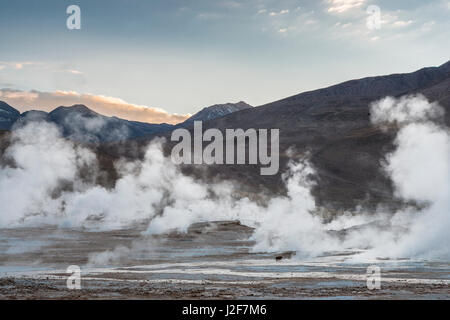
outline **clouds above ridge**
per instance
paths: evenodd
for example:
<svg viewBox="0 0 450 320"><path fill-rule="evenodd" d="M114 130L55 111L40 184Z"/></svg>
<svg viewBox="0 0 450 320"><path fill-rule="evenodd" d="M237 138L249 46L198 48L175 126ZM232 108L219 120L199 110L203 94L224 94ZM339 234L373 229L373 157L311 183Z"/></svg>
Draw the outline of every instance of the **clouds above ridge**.
<svg viewBox="0 0 450 320"><path fill-rule="evenodd" d="M23 8L28 5L26 0L15 0L2 7L0 14L0 29L10 31L3 35L4 44L0 64L0 88L6 88L46 92L67 91L99 93L111 97L120 97L126 101L162 107L171 113L194 113L200 107L233 100L244 100L253 105L262 105L301 92L364 76L407 72L427 66L443 64L448 58L450 21L448 17L450 10L449 0L319 0L244 0L152 1L136 0L132 5L118 0L108 2L108 10L98 1L78 0L83 12L83 29L76 31L65 30L65 5L57 0L50 0L24 13ZM367 28L368 8L371 4L380 7L381 28Z"/></svg>
<svg viewBox="0 0 450 320"><path fill-rule="evenodd" d="M30 110L42 110L48 112L59 106L70 106L76 104L82 104L99 113L108 116L114 116L128 120L152 123L164 123L175 124L185 120L191 115L171 114L162 109L133 104L118 98L100 95L84 94L78 93L74 91L66 91L44 92L32 90L33 91L25 91L9 89L0 89L0 100L5 102L22 112Z"/></svg>
<svg viewBox="0 0 450 320"><path fill-rule="evenodd" d="M328 12L334 12L341 13L356 7L360 7L365 1L366 0L330 0L328 1L330 5L328 9Z"/></svg>

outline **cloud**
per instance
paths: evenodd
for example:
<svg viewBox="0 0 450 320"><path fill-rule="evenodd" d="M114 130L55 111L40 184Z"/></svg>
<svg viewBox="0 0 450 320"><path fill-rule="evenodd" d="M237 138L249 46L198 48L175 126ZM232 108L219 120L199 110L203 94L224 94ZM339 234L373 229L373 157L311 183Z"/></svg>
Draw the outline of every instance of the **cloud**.
<svg viewBox="0 0 450 320"><path fill-rule="evenodd" d="M234 9L242 7L242 3L240 3L236 1L224 1L219 4L219 5L223 7Z"/></svg>
<svg viewBox="0 0 450 320"><path fill-rule="evenodd" d="M436 24L435 21L430 21L423 23L422 27L420 29L421 31L426 32L430 31L435 24Z"/></svg>
<svg viewBox="0 0 450 320"><path fill-rule="evenodd" d="M17 70L21 70L25 68L27 66L35 66L42 65L42 63L38 62L32 62L28 61L22 62L14 62L0 61L0 70L1 70L7 67Z"/></svg>
<svg viewBox="0 0 450 320"><path fill-rule="evenodd" d="M76 70L72 69L69 69L65 70L61 70L61 72L64 72L74 74L79 75L83 74L83 72Z"/></svg>
<svg viewBox="0 0 450 320"><path fill-rule="evenodd" d="M190 115L171 114L160 108L155 108L129 103L121 99L102 95L82 94L72 91L58 91L52 92L26 91L7 89L0 89L0 99L8 103L22 112L30 110L42 110L48 112L59 106L68 106L76 104L83 104L95 111L106 116L115 116L129 120L153 123L168 123L173 124L181 122L188 118Z"/></svg>
<svg viewBox="0 0 450 320"><path fill-rule="evenodd" d="M412 20L404 21L400 20L395 22L394 23L393 25L397 27L404 27L409 25L413 22Z"/></svg>
<svg viewBox="0 0 450 320"><path fill-rule="evenodd" d="M269 16L274 16L288 14L289 12L289 10L287 9L283 9L285 10L281 10L278 12L274 12L274 11L269 13Z"/></svg>
<svg viewBox="0 0 450 320"><path fill-rule="evenodd" d="M261 30L264 32L269 31L276 35L280 36L284 38L290 37L294 37L307 32L309 33L314 30L320 28L319 20L314 10L304 10L299 7L292 9L283 9L269 10L263 9L259 10L257 14L258 18L262 24Z"/></svg>
<svg viewBox="0 0 450 320"><path fill-rule="evenodd" d="M328 12L334 12L341 13L360 6L366 1L364 0L329 0L330 6L328 9Z"/></svg>

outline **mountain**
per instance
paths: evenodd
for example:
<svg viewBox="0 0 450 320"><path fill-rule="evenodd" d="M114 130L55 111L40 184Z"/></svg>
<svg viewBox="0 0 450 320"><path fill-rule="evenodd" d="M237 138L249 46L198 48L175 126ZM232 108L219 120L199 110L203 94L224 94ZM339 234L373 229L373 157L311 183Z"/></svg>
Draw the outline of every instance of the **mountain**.
<svg viewBox="0 0 450 320"><path fill-rule="evenodd" d="M15 109L6 103L2 101L0 101L0 130L9 130L14 123L20 116L20 112Z"/></svg>
<svg viewBox="0 0 450 320"><path fill-rule="evenodd" d="M181 126L183 127L191 125L195 121L206 121L222 117L231 113L243 110L252 108L252 106L248 104L243 101L239 101L241 102L235 103L217 104L204 108L200 111L195 114L182 123L176 126L178 127Z"/></svg>
<svg viewBox="0 0 450 320"><path fill-rule="evenodd" d="M17 125L23 125L28 122L31 121L47 121L48 119L48 113L44 111L36 110L31 110L25 112L21 114L19 119L18 120Z"/></svg>
<svg viewBox="0 0 450 320"><path fill-rule="evenodd" d="M393 141L396 134L396 127L385 132L370 123L370 103L386 96L399 96L418 93L424 94L429 100L438 102L447 110L445 121L450 126L450 61L440 66L425 68L409 73L363 78L312 91L302 93L258 107L251 107L244 103L217 105L205 108L181 124L174 126L166 124L155 125L102 116L84 106L60 107L47 114L35 112L21 114L20 121L27 121L32 118L44 117L62 127L65 135L75 140L109 142L100 145L98 151L107 161L106 167L113 168L112 160L125 156L140 156L150 140L161 135L169 139L165 149L169 153L175 142L170 142L170 131L181 126L193 131L193 120L203 120L203 130L210 128L227 129L265 129L280 128L280 170L278 175L261 177L258 165L222 165L201 167L195 166L183 166L183 171L208 181L221 178L237 181L241 192L258 197L266 193L284 194L284 185L281 175L290 159L297 159L308 153L312 164L316 170L313 194L320 205L331 211L353 209L357 204L373 208L382 203L386 208L402 206L401 200L395 199L391 181L384 175L380 164L387 153L394 148ZM17 113L1 104L3 113L13 120Z"/></svg>
<svg viewBox="0 0 450 320"><path fill-rule="evenodd" d="M152 137L157 134L169 131L176 126L164 123L160 124L153 124L126 120L115 117L108 117L97 113L84 105L62 106L55 109L49 113L43 111L33 110L21 113L4 102L0 101L0 130L12 130L14 123L17 126L22 126L31 121L43 120L52 122L58 125L62 130L64 136L76 141L82 142L97 143L113 142L149 136ZM190 125L195 120L200 120L204 121L214 119L236 111L243 110L252 107L243 101L236 103L219 104L205 108L181 124L176 127Z"/></svg>
<svg viewBox="0 0 450 320"><path fill-rule="evenodd" d="M153 124L126 120L115 117L108 117L97 113L83 105L74 105L69 107L62 106L55 109L49 113L43 111L33 110L20 114L16 119L5 126L5 130L10 130L24 125L32 121L48 121L57 125L61 130L64 136L79 142L100 143L125 140L155 134L166 131L172 128L172 125L166 124ZM11 126L15 123L15 127Z"/></svg>
<svg viewBox="0 0 450 320"><path fill-rule="evenodd" d="M97 113L83 105L74 105L70 107L59 107L47 114L47 119L62 128L63 135L76 141L89 142L106 142L126 140L132 138L155 134L170 129L173 125L165 124L153 124L126 120L115 117L108 117Z"/></svg>
<svg viewBox="0 0 450 320"><path fill-rule="evenodd" d="M448 79L450 68L450 61L440 66L424 68L411 73L399 74L393 74L384 76L368 77L356 80L347 81L340 84L317 90L302 93L267 104L266 106L298 106L302 104L314 104L314 108L316 109L325 103L332 101L337 101L348 98L355 99L366 99L373 100L383 96L397 96L412 92L440 82Z"/></svg>
<svg viewBox="0 0 450 320"><path fill-rule="evenodd" d="M401 96L407 94L422 93L432 101L438 101L446 110L446 123L450 126L450 61L438 67L424 68L411 73L371 77L348 81L326 88L302 93L261 106L242 110L203 123L203 129L217 128L223 131L228 128L256 129L280 128L280 173L284 170L289 158L285 152L290 148L294 148L294 158L309 152L311 161L317 172L316 185L313 192L319 204L331 208L350 209L359 204L374 206L380 203L394 206L392 185L390 180L382 172L380 164L386 153L393 149L393 140L396 134L395 129L385 132L370 123L370 103L386 96ZM282 193L284 188L281 176L259 176L259 167L247 165L223 166L209 166L209 178L218 177L237 180L244 184L248 184L248 189L253 191Z"/></svg>

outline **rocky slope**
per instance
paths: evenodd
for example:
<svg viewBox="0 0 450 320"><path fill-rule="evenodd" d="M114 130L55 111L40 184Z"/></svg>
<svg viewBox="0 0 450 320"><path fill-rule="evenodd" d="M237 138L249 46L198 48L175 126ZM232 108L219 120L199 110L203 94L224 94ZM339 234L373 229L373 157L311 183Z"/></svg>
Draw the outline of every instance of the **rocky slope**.
<svg viewBox="0 0 450 320"><path fill-rule="evenodd" d="M380 167L380 161L393 148L392 144L395 130L384 132L370 123L370 103L386 96L401 96L407 94L422 93L432 101L438 101L446 110L446 124L450 125L450 61L438 67L425 68L411 73L372 77L349 81L330 87L300 94L265 105L236 112L204 123L203 128L218 128L224 131L227 128L280 128L281 172L289 159L284 154L292 146L296 151L296 155L300 156L306 152L310 153L311 160L317 171L314 193L318 202L332 208L349 209L361 204L373 207L380 203L392 204L392 187L390 181L383 173ZM255 186L264 191L268 189L272 192L282 192L283 186L280 175L274 176L259 176L259 167L244 165L239 166L218 166L210 168L211 177L220 176L249 184L249 190L255 190Z"/></svg>
<svg viewBox="0 0 450 320"><path fill-rule="evenodd" d="M242 101L235 103L217 104L203 109L195 114L191 117L182 123L176 126L179 127L185 127L191 125L195 121L207 121L222 117L235 112L252 108L252 106Z"/></svg>
<svg viewBox="0 0 450 320"><path fill-rule="evenodd" d="M20 112L15 109L6 103L2 101L0 101L0 130L9 130L11 127L20 116Z"/></svg>

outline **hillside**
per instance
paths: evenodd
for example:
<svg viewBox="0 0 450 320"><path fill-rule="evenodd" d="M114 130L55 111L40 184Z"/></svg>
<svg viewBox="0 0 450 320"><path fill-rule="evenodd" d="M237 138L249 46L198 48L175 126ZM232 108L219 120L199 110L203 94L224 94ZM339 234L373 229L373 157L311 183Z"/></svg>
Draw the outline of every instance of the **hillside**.
<svg viewBox="0 0 450 320"><path fill-rule="evenodd" d="M49 113L33 111L20 115L19 125L36 119L45 119L60 125L65 136L80 142L102 142L96 147L104 168L110 172L108 184L114 184L113 161L121 157L135 158L141 157L146 146L153 138L162 136L169 140L172 129L182 127L192 130L193 120L203 120L203 129L216 128L222 130L235 128L280 129L280 173L274 176L261 176L258 165L183 166L183 171L204 180L225 179L235 181L241 193L260 198L265 193L283 194L285 190L281 175L290 159L295 159L309 153L311 161L317 172L314 194L319 204L333 210L353 209L357 204L373 208L380 204L396 208L401 203L394 199L391 181L383 174L380 164L388 152L392 150L396 129L392 127L387 133L370 123L370 103L386 96L399 96L418 93L424 94L429 100L439 102L446 110L445 122L450 125L450 61L438 67L429 67L411 73L372 77L349 81L330 87L303 93L258 107L252 107L244 103L216 105L203 109L187 121L176 126L164 124L148 124L99 115L85 106L60 107ZM19 114L6 104L1 104L5 119L12 122ZM174 143L169 141L164 148L168 156ZM291 148L294 154L287 158L286 152Z"/></svg>
<svg viewBox="0 0 450 320"><path fill-rule="evenodd" d="M446 124L450 125L450 61L439 67L424 68L412 73L372 77L349 81L330 87L300 94L261 106L236 112L204 123L203 128L218 128L223 131L227 128L280 128L280 136L281 168L287 164L287 158L283 154L291 147L296 148L298 157L309 150L312 162L318 171L317 182L314 193L320 203L331 208L349 209L360 203L373 207L380 203L395 205L392 199L392 185L382 172L380 162L388 151L393 149L392 142L396 131L383 132L370 123L370 103L386 96L401 96L407 94L422 93L432 101L438 101L446 110ZM218 166L210 168L210 177L219 176L230 179L234 179L249 185L248 191L257 187L262 191L281 193L284 188L280 176L260 176L257 166Z"/></svg>

